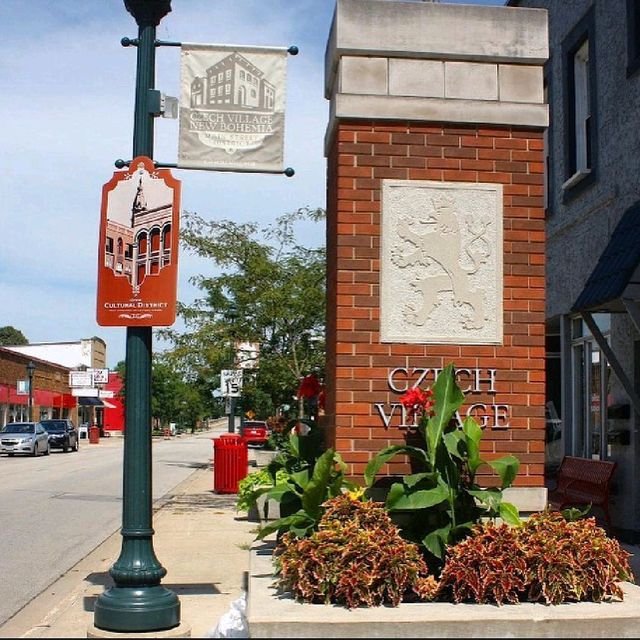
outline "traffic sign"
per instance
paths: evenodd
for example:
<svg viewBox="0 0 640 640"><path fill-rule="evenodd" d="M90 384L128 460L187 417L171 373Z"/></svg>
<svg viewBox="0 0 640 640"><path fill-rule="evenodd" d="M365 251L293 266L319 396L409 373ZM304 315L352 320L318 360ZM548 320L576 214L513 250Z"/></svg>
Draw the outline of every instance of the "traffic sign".
<svg viewBox="0 0 640 640"><path fill-rule="evenodd" d="M222 395L226 397L240 397L242 388L243 376L243 372L242 368L237 370L221 370L221 381L220 383Z"/></svg>

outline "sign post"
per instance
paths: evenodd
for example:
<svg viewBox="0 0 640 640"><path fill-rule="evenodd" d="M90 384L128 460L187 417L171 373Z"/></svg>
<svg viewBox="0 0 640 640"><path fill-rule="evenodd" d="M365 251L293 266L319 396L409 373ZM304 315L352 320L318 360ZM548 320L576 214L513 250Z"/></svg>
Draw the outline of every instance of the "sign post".
<svg viewBox="0 0 640 640"><path fill-rule="evenodd" d="M152 507L151 412L152 325L146 317L141 324L127 325L126 346L126 401L123 476L122 546L120 556L109 571L115 585L97 597L94 612L94 625L100 629L116 632L150 632L172 629L180 624L180 602L175 593L160 584L167 571L156 558L153 547ZM134 114L133 157L153 158L154 116L149 104L149 94L154 89L156 37L156 28L162 19L171 9L170 0L124 0L125 7L138 23L135 110Z"/></svg>
<svg viewBox="0 0 640 640"><path fill-rule="evenodd" d="M243 369L236 370L221 370L221 392L224 397L228 398L229 402L229 410L228 433L235 433L235 421L236 399L241 396L243 377Z"/></svg>

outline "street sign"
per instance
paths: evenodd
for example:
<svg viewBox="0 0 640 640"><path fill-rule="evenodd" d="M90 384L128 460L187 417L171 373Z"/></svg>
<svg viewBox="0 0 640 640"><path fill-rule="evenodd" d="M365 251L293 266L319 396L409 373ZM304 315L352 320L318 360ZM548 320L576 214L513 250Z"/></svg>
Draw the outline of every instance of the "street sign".
<svg viewBox="0 0 640 640"><path fill-rule="evenodd" d="M73 388L74 387L93 387L93 377L91 371L88 370L84 371L69 371L69 386Z"/></svg>
<svg viewBox="0 0 640 640"><path fill-rule="evenodd" d="M240 397L242 388L243 376L243 371L240 369L236 370L221 370L221 392L224 397Z"/></svg>
<svg viewBox="0 0 640 640"><path fill-rule="evenodd" d="M109 381L109 368L91 368L86 370L91 372L93 377L93 384L107 384Z"/></svg>

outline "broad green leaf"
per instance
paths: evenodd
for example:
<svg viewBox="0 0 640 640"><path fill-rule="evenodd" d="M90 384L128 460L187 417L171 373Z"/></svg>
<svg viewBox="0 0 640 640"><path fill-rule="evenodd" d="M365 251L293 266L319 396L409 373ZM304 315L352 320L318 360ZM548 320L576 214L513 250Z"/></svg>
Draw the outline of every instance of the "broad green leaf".
<svg viewBox="0 0 640 640"><path fill-rule="evenodd" d="M405 454L416 458L422 462L427 463L427 459L425 451L419 448L407 445L394 445L383 449L374 456L368 463L364 473L365 482L367 487L371 487L380 468L396 455L401 454Z"/></svg>
<svg viewBox="0 0 640 640"><path fill-rule="evenodd" d="M284 484L279 484L272 488L268 492L268 497L273 499L278 502L281 502L286 499L286 496L300 496L300 493L294 485L286 483L282 483Z"/></svg>
<svg viewBox="0 0 640 640"><path fill-rule="evenodd" d="M321 505L326 498L326 494L334 467L334 450L328 449L319 457L314 466L313 474L302 495L302 505L304 510L315 520L319 519L321 512Z"/></svg>
<svg viewBox="0 0 640 640"><path fill-rule="evenodd" d="M431 489L413 491L400 483L395 483L391 488L387 496L386 505L389 510L404 510L425 509L441 503L447 500L449 496L447 489L443 486L439 485Z"/></svg>
<svg viewBox="0 0 640 640"><path fill-rule="evenodd" d="M497 512L502 500L502 494L500 490L496 488L492 488L488 489L468 490L468 493L492 510Z"/></svg>
<svg viewBox="0 0 640 640"><path fill-rule="evenodd" d="M299 436L292 432L289 436L289 445L291 449L291 456L294 458L300 458L300 443Z"/></svg>
<svg viewBox="0 0 640 640"><path fill-rule="evenodd" d="M490 461L487 464L493 468L500 476L502 484L502 488L508 488L513 482L517 474L519 467L519 460L510 454L499 459Z"/></svg>
<svg viewBox="0 0 640 640"><path fill-rule="evenodd" d="M587 515L591 511L592 505L590 504L582 509L577 508L573 507L566 509L562 510L561 513L565 520L570 521L574 521L579 519Z"/></svg>
<svg viewBox="0 0 640 640"><path fill-rule="evenodd" d="M506 502L501 502L499 509L500 517L505 523L515 526L522 525L518 510L513 504Z"/></svg>
<svg viewBox="0 0 640 640"><path fill-rule="evenodd" d="M340 453L336 452L334 454L334 462L343 473L346 473L348 469L347 465L344 461Z"/></svg>
<svg viewBox="0 0 640 640"><path fill-rule="evenodd" d="M405 476L402 479L405 485L409 488L414 488L418 484L425 480L430 480L432 484L436 484L440 474L434 473L417 473Z"/></svg>
<svg viewBox="0 0 640 640"><path fill-rule="evenodd" d="M453 365L450 363L441 371L432 387L435 413L428 421L426 431L426 438L428 446L429 463L433 469L435 465L437 450L444 432L455 412L461 405L464 400L464 395L456 383Z"/></svg>
<svg viewBox="0 0 640 640"><path fill-rule="evenodd" d="M279 519L267 524L259 530L256 539L261 540L271 534L280 530L286 530L293 529L294 527L305 530L310 526L313 526L314 522L307 514L302 511L300 511L284 518Z"/></svg>
<svg viewBox="0 0 640 640"><path fill-rule="evenodd" d="M480 456L480 443L483 433L481 427L473 417L469 416L464 420L462 430L465 437L468 455L468 463L471 474L474 476L478 468L483 462Z"/></svg>
<svg viewBox="0 0 640 640"><path fill-rule="evenodd" d="M422 542L427 549L435 556L440 559L444 559L451 529L451 525L449 524L444 527L433 531L423 538Z"/></svg>
<svg viewBox="0 0 640 640"><path fill-rule="evenodd" d="M257 487L249 493L249 501L255 503L259 497L260 497L264 494L270 492L274 488L273 485L263 485Z"/></svg>
<svg viewBox="0 0 640 640"><path fill-rule="evenodd" d="M304 490L307 485L309 481L309 470L304 468L303 470L291 473L290 476L293 481L300 487Z"/></svg>
<svg viewBox="0 0 640 640"><path fill-rule="evenodd" d="M454 431L444 434L443 439L448 452L454 457L460 459L464 459L466 455L465 448L466 443L464 434L457 429Z"/></svg>

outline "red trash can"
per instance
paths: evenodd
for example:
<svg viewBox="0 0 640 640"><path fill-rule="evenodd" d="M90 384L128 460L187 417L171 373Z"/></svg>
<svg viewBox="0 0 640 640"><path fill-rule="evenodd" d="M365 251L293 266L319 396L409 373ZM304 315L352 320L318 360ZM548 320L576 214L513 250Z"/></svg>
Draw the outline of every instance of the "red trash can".
<svg viewBox="0 0 640 640"><path fill-rule="evenodd" d="M100 430L98 426L91 426L89 429L89 443L92 444L97 444L99 443L100 435Z"/></svg>
<svg viewBox="0 0 640 640"><path fill-rule="evenodd" d="M233 494L238 492L238 484L248 473L248 448L245 439L241 436L234 434L223 434L218 438L214 438L214 492L219 493Z"/></svg>

